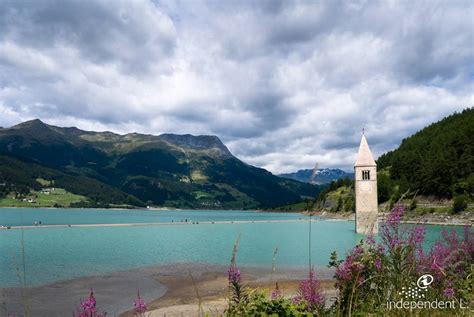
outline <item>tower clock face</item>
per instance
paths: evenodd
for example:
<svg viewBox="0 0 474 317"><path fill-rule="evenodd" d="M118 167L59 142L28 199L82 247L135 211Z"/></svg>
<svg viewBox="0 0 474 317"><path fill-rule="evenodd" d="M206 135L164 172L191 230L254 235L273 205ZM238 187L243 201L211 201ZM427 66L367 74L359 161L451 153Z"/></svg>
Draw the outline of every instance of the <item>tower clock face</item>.
<svg viewBox="0 0 474 317"><path fill-rule="evenodd" d="M368 181L361 181L359 184L359 188L360 192L372 192L372 182Z"/></svg>

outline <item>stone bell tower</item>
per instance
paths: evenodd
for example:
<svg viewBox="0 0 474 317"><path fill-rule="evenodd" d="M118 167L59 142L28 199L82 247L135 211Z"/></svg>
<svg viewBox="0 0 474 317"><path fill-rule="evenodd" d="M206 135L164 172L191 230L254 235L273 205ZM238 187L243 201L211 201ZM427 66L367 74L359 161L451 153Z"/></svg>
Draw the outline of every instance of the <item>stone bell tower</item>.
<svg viewBox="0 0 474 317"><path fill-rule="evenodd" d="M355 183L356 218L355 225L356 233L365 234L378 233L378 221L377 223L378 211L377 184L377 172L376 165L364 134L363 132L358 153L354 167L355 177L354 175Z"/></svg>

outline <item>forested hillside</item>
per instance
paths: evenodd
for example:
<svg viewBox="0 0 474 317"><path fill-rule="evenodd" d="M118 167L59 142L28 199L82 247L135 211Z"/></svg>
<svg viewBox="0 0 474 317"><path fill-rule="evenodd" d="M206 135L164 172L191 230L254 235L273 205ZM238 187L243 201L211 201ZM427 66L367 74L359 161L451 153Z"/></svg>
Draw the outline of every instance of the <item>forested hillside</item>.
<svg viewBox="0 0 474 317"><path fill-rule="evenodd" d="M382 155L377 161L379 171L386 169L389 175L389 179L380 179L384 183L393 182L400 187L400 191L410 190L419 192L419 194L450 198L456 195L473 194L474 190L474 108L469 108L460 113L456 113L428 126L410 137L403 140L399 148Z"/></svg>
<svg viewBox="0 0 474 317"><path fill-rule="evenodd" d="M415 134L403 140L400 147L383 155L377 160L378 169L377 178L377 191L379 204L388 202L390 207L401 198L403 194L407 194L403 202L410 205L410 210L414 210L420 200L420 195L424 196L422 205L436 206L437 210L446 211L446 207L451 211L457 212L468 209L466 205L474 200L474 109L467 109L460 113L456 113L428 126ZM339 180L333 182L321 192L315 203L316 207L336 212L343 211L354 211L354 184L352 180ZM423 211L435 209L426 207L419 210ZM453 203L446 203L454 198Z"/></svg>

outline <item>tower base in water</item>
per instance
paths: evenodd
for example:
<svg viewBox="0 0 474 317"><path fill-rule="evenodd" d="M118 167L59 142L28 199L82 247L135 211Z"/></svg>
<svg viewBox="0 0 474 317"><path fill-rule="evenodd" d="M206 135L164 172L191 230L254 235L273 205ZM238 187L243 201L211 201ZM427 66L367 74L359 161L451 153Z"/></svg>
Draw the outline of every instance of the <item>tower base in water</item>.
<svg viewBox="0 0 474 317"><path fill-rule="evenodd" d="M356 233L365 235L376 234L378 233L378 216L377 212L366 212L358 211L356 214L356 218L355 225Z"/></svg>

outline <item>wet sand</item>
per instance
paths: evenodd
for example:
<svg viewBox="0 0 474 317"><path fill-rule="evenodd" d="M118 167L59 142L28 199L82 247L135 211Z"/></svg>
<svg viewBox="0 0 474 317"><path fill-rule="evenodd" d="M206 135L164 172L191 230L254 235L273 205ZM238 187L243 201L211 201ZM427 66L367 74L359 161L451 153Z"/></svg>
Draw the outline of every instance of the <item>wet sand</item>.
<svg viewBox="0 0 474 317"><path fill-rule="evenodd" d="M25 289L25 296L23 296L21 288L5 288L0 290L0 300L2 304L0 316L4 316L5 310L17 317L24 315L25 303L28 308L29 316L39 316L58 317L71 316L73 310L78 307L80 300L88 297L90 289L93 288L94 295L97 300L99 310L106 310L109 316L114 316L131 308L135 299L138 288L143 295L144 300L149 301L157 298L165 294L167 288L156 279L157 270L147 268L122 272L118 272L105 275L80 278L56 282L42 286Z"/></svg>
<svg viewBox="0 0 474 317"><path fill-rule="evenodd" d="M222 316L228 304L228 284L226 274L218 273L203 274L200 278L193 278L194 282L188 277L168 280L167 278L159 279L162 283L169 286L168 292L162 297L148 304L148 310L146 317L162 317L201 316L206 313L210 316ZM286 297L291 297L295 296L300 280L306 277L307 271L305 270L277 272L273 275L265 273L258 269L248 270L243 269L243 284L268 294L273 290L277 281L282 295ZM336 293L334 286L334 281L330 279L326 279L321 282L322 289L330 303ZM123 317L132 317L133 313L130 311L120 316Z"/></svg>
<svg viewBox="0 0 474 317"><path fill-rule="evenodd" d="M78 278L26 289L26 300L23 300L21 288L8 288L0 289L0 315L7 315L6 310L18 317L24 315L24 303L28 304L30 316L41 316L56 317L71 316L73 310L78 306L80 299L85 299L89 293L89 288L93 288L99 311L107 311L107 316L133 316L126 312L132 309L138 288L142 297L148 305L149 310L154 310L149 316L181 316L181 312L185 316L197 314L198 298L202 300L211 314L221 312L226 306L225 298L227 294L227 267L220 265L196 264L175 264L169 265L143 268L97 276ZM272 274L270 268L241 267L244 283L250 286L272 289L276 280L285 294L294 293L297 287L298 280L306 277L307 269L299 268L279 270ZM333 271L323 268L317 271L318 276L323 279L330 279Z"/></svg>

